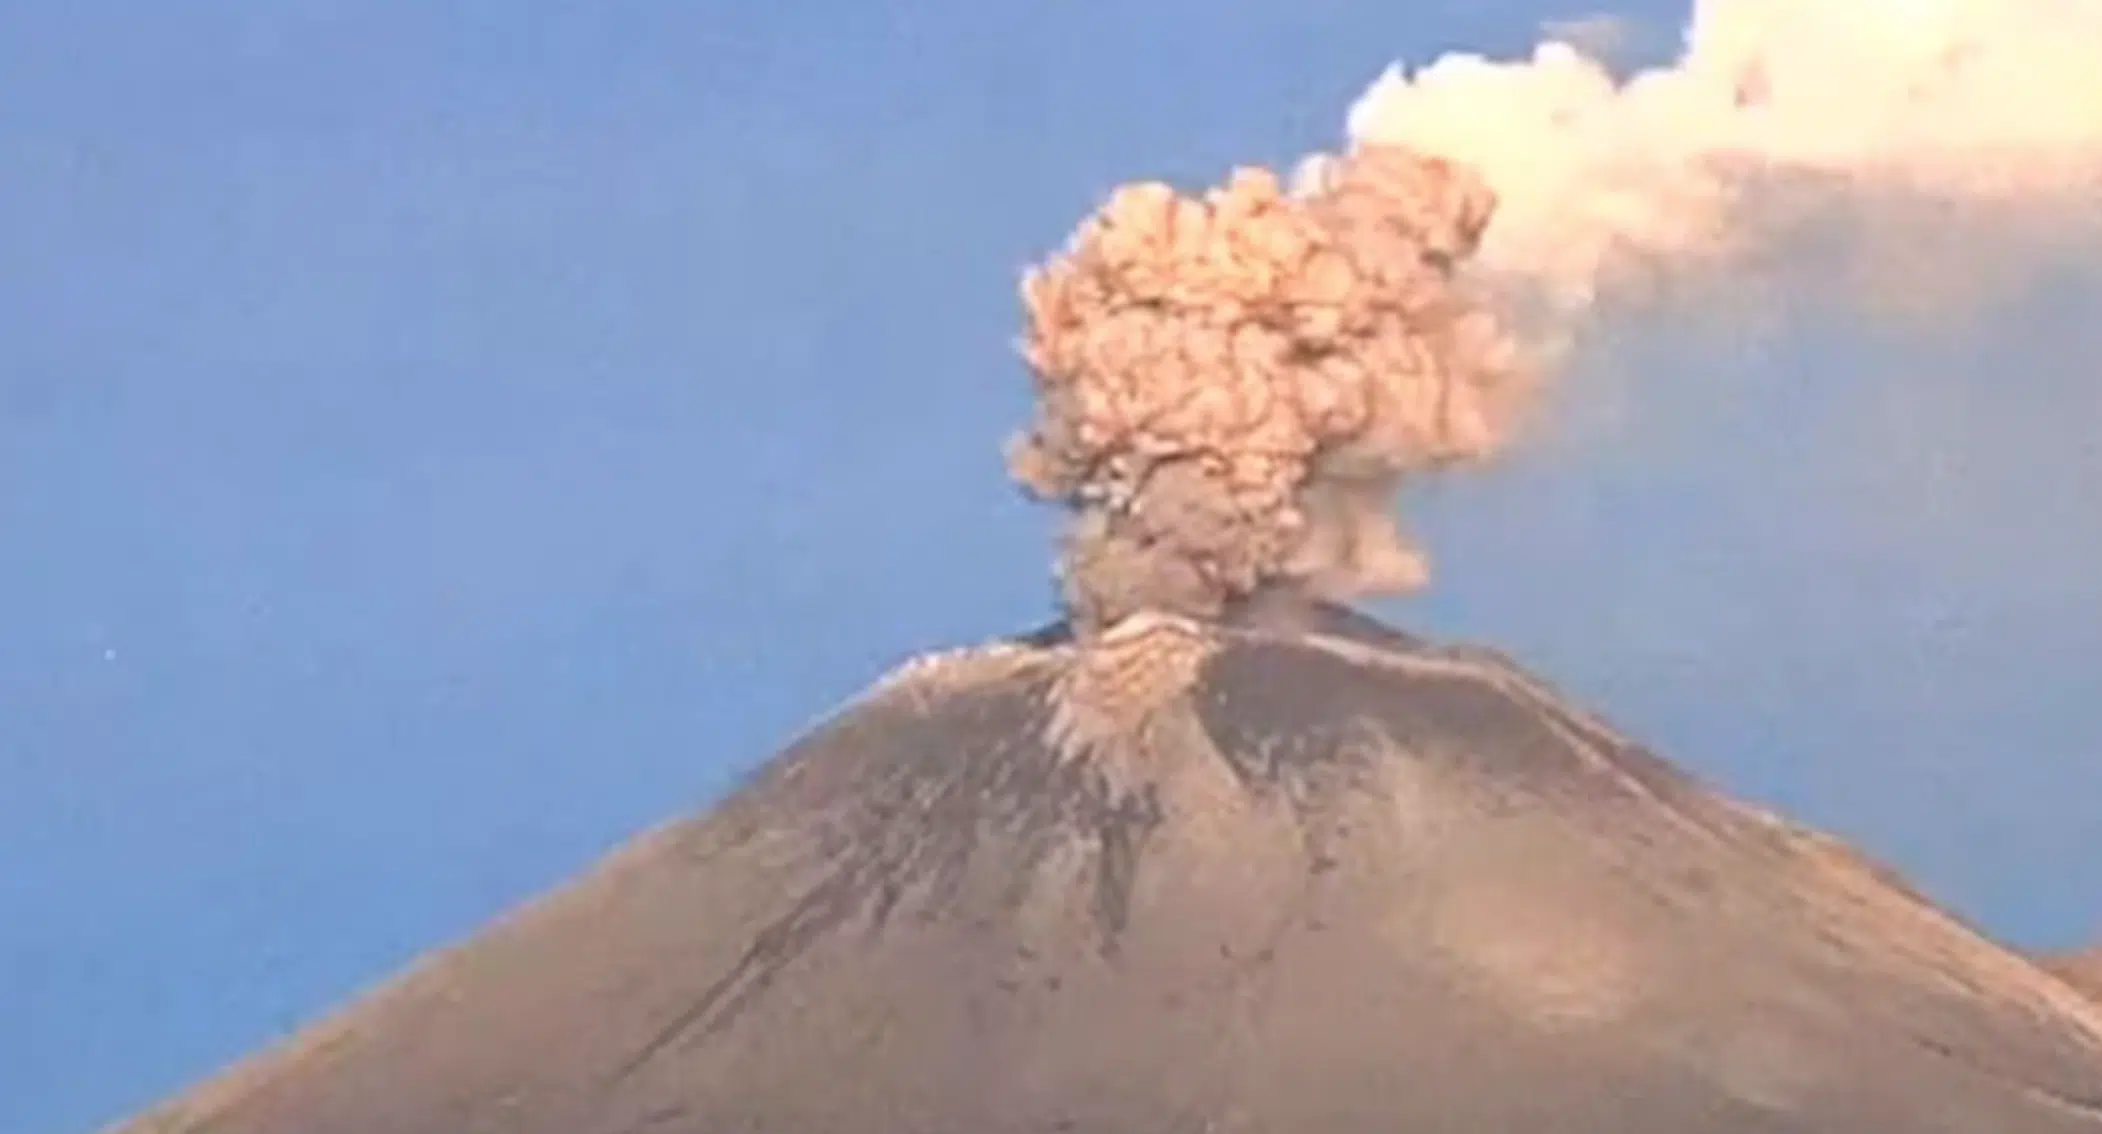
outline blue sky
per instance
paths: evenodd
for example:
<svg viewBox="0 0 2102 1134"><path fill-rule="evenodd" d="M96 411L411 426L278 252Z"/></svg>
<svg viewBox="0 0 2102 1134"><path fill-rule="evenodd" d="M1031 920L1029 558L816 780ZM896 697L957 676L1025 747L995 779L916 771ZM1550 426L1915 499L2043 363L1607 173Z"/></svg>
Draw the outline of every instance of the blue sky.
<svg viewBox="0 0 2102 1134"><path fill-rule="evenodd" d="M1334 142L1347 102L1384 64L1461 45L1516 50L1538 20L1585 13L1524 3L1111 4L673 3L16 0L0 16L0 1134L81 1132L180 1086L574 871L636 829L702 805L827 707L909 652L1029 625L1046 612L1048 521L1007 488L997 446L1026 416L1026 379L1013 354L1015 278L1116 181L1142 175L1195 182ZM2091 675L2102 660L2102 596L2081 489L2102 467L2088 434L2102 399L2039 370L1995 378L2005 358L1896 350L1826 326L1765 347L1641 337L1574 379L1571 397L1615 389L1631 415L1603 427L1584 414L1512 466L1423 489L1411 503L1441 572L1435 591L1381 612L1440 634L1495 641L1701 774L1854 837L1987 926L2023 944L2064 944L2101 927L2102 750ZM2044 342L2091 323L2094 290L2023 308ZM1631 11L1666 43L1681 13L1654 4Z"/></svg>

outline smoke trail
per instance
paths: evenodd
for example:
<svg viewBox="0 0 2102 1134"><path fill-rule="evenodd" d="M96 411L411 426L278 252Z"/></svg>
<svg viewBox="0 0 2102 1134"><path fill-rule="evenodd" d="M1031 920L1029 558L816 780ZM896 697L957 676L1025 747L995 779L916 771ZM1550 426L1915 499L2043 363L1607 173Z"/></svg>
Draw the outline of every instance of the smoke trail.
<svg viewBox="0 0 2102 1134"><path fill-rule="evenodd" d="M2094 262L2102 244L2102 69L2088 59L2102 39L2102 4L2083 0L1698 0L1679 60L1622 80L1569 44L1550 40L1521 61L1452 54L1413 73L1391 68L1350 109L1345 152L1309 158L1283 193L1270 175L1245 171L1201 203L1154 184L1124 189L1026 284L1027 355L1038 382L1039 421L1010 451L1018 480L1073 512L1062 567L1068 602L1082 625L1106 623L1143 606L1209 614L1269 586L1340 595L1422 586L1428 569L1390 517L1392 492L1408 475L1494 455L1510 443L1542 375L1561 368L1589 331L1668 303L1736 314L1768 297L1788 306L1846 301L1868 316L1946 324L2053 262Z"/></svg>
<svg viewBox="0 0 2102 1134"><path fill-rule="evenodd" d="M1957 257L1987 254L2003 272L2102 235L2102 76L2090 58L2102 38L2102 4L2075 0L1698 0L1679 60L1620 81L1569 45L1550 41L1520 62L1452 54L1414 73L1391 68L1351 107L1347 130L1354 144L1408 145L1466 164L1497 192L1501 208L1479 254L1484 269L1527 286L1572 330L1602 302L1640 300L1645 285L1686 288L1729 276L1771 274L1770 283L1798 286L1818 278L1803 270L1812 247L1849 293L1877 310L1917 303L1946 310L1968 307L2002 278L1981 275Z"/></svg>

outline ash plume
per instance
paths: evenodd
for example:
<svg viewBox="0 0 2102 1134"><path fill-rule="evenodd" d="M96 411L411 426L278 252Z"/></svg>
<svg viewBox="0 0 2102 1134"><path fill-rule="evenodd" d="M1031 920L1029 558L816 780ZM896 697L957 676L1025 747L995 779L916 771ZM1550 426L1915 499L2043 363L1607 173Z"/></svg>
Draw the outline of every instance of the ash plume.
<svg viewBox="0 0 2102 1134"><path fill-rule="evenodd" d="M1829 298L1861 300L1864 315L1964 310L2054 256L2092 256L2102 232L2102 82L2090 58L2102 37L2102 6L2085 0L1696 0L1679 59L1622 79L1569 45L1550 39L1521 61L1451 54L1412 73L1391 67L1350 108L1347 133L1355 144L1408 145L1475 169L1497 192L1500 209L1479 253L1482 268L1548 306L1564 334L1574 334L1604 306L1640 304L1651 288L1696 289L1724 277L1764 277L1763 286L1841 285Z"/></svg>
<svg viewBox="0 0 2102 1134"><path fill-rule="evenodd" d="M1489 191L1467 170L1395 147L1365 146L1332 165L1318 181L1288 196L1273 172L1246 168L1199 200L1155 182L1123 187L1077 233L1067 251L1026 278L1027 358L1037 378L1039 421L1009 449L1012 472L1030 491L1073 509L1062 566L1067 604L1081 627L1103 627L1141 609L1207 616L1268 587L1297 587L1332 596L1416 587L1427 575L1423 559L1396 526L1389 500L1402 477L1446 463L1489 456L1502 445L1525 385L1517 353L1481 299L1455 277L1455 264L1472 252L1494 207Z"/></svg>
<svg viewBox="0 0 2102 1134"><path fill-rule="evenodd" d="M1841 305L1861 318L1947 334L2051 267L2102 264L2102 76L2089 57L2102 39L2102 5L2076 0L1697 0L1678 59L1622 78L1554 31L1528 58L1499 61L1464 53L1381 75L1350 109L1342 152L1312 155L1287 177L1246 169L1199 199L1151 182L1120 188L1062 251L1027 275L1025 354L1037 384L1037 421L1008 451L1017 481L1070 513L1060 568L1067 602L1082 629L1149 607L1205 615L1272 588L1332 598L1416 589L1429 579L1426 558L1401 531L1392 496L1409 477L1502 454L1523 434L1543 384L1568 371L1590 334L1678 304L1758 324L1767 305ZM2026 367L2051 353L1992 328Z"/></svg>

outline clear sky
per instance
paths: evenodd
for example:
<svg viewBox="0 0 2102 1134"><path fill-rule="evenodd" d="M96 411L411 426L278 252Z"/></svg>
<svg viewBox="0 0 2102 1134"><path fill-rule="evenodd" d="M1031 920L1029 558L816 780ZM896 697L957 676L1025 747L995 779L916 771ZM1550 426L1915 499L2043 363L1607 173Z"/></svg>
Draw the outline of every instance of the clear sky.
<svg viewBox="0 0 2102 1134"><path fill-rule="evenodd" d="M1025 418L1026 378L1013 353L1016 276L1121 178L1199 181L1336 142L1348 101L1384 64L1457 46L1519 50L1539 19L1586 14L1524 2L1109 3L409 0L18 0L0 5L0 1134L74 1134L177 1088L568 874L639 828L702 805L827 707L911 651L1023 627L1047 612L1047 520L1009 491L997 446ZM1936 352L1912 387L1844 334L1813 333L1762 348L1644 341L1577 378L1625 404L1615 426L1585 415L1512 467L1426 489L1414 503L1441 575L1434 592L1381 613L1443 635L1492 640L1706 777L1847 834L2010 940L2055 946L2102 928L2101 573L2093 571L2096 393L2044 384L1974 412L1989 360ZM1682 12L1653 4L1631 11L1667 47Z"/></svg>

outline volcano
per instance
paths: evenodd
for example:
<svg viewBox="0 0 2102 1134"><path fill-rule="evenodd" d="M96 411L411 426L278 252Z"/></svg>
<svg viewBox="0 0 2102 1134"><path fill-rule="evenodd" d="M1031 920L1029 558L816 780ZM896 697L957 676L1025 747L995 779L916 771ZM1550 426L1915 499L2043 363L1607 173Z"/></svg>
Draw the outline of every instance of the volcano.
<svg viewBox="0 0 2102 1134"><path fill-rule="evenodd" d="M646 834L571 883L300 1033L120 1128L126 1134L971 1134L1761 1132L2042 1134L2102 1131L2102 1007L1966 925L1839 841L1724 797L1630 741L1494 651L1428 642L1335 606L1198 621L1141 615L1081 644L1059 627L906 663L798 740L709 812Z"/></svg>

